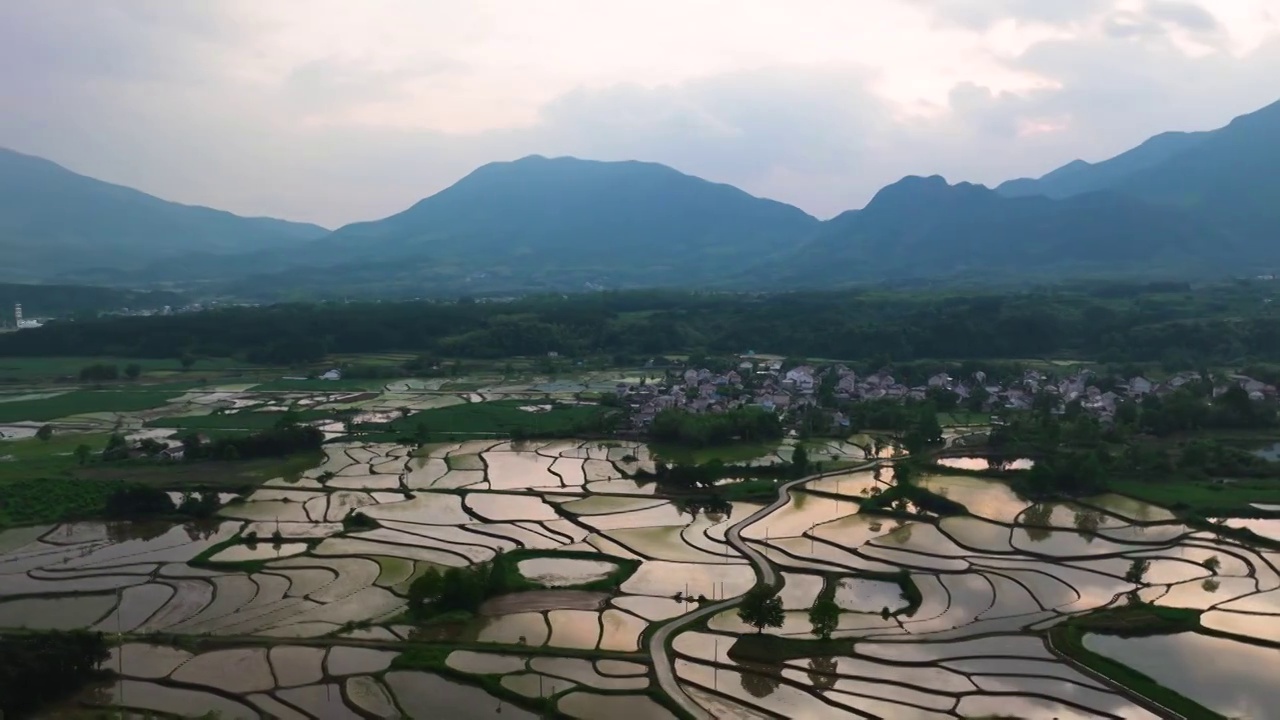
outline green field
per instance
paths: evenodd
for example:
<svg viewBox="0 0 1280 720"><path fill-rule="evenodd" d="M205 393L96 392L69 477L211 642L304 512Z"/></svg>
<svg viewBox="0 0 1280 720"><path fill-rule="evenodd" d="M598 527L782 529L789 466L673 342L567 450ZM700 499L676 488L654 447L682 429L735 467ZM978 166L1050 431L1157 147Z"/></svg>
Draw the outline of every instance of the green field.
<svg viewBox="0 0 1280 720"><path fill-rule="evenodd" d="M178 396L180 392L161 390L139 389L121 390L76 390L52 397L39 399L8 402L0 402L0 422L47 421L78 414L112 412L116 413L133 412L159 407Z"/></svg>
<svg viewBox="0 0 1280 720"><path fill-rule="evenodd" d="M381 391L387 383L394 380L366 379L350 379L332 380L310 379L292 380L278 379L259 384L252 387L252 391L299 391L322 392L363 391Z"/></svg>
<svg viewBox="0 0 1280 720"><path fill-rule="evenodd" d="M141 460L104 463L94 458L82 467L73 453L80 444L90 447L96 455L107 443L108 434L57 433L48 441L29 439L0 442L0 528L14 525L55 522L100 516L107 497L124 483L142 483L168 490L210 487L235 491L275 477L294 477L323 461L321 453L310 453L278 458L227 462L163 463Z"/></svg>
<svg viewBox="0 0 1280 720"><path fill-rule="evenodd" d="M1110 490L1158 505L1177 509L1189 509L1204 515L1220 515L1234 511L1247 515L1251 513L1250 503L1280 503L1280 480L1257 479L1236 481L1229 483L1197 482L1181 481L1166 483L1151 483L1132 481L1115 481L1110 484Z"/></svg>
<svg viewBox="0 0 1280 720"><path fill-rule="evenodd" d="M269 429L275 426L286 413L280 412L255 412L250 409L231 414L219 413L204 415L176 416L159 418L146 423L147 427L172 428L176 430L249 430L253 431ZM335 411L317 410L294 411L293 415L300 423L337 419L339 414Z"/></svg>
<svg viewBox="0 0 1280 720"><path fill-rule="evenodd" d="M533 435L562 434L571 435L581 427L599 419L610 410L597 405L554 405L550 410L542 412L529 412L519 408L549 403L523 400L501 400L478 403L471 403L421 411L388 424L390 431L401 434L410 434L416 432L420 424L424 424L433 439L452 436L529 434Z"/></svg>
<svg viewBox="0 0 1280 720"><path fill-rule="evenodd" d="M109 434L72 434L56 433L48 442L32 438L0 442L0 484L7 481L33 478L68 477L78 464L73 454L77 446L84 444L96 449L104 447ZM4 493L0 491L0 504L3 504Z"/></svg>
<svg viewBox="0 0 1280 720"><path fill-rule="evenodd" d="M86 444L99 449L106 443L107 435L57 434L47 442L33 439L0 442L0 528L12 525L55 521L62 518L86 516L101 509L106 498L116 484L74 480L71 475L79 466L73 452L78 445Z"/></svg>
<svg viewBox="0 0 1280 720"><path fill-rule="evenodd" d="M69 377L76 379L83 368L96 364L115 364L123 371L128 364L137 364L143 369L143 377L152 372L177 373L184 372L177 359L132 358L112 357L6 357L0 359L0 382L27 382L45 379L50 380ZM223 370L247 366L243 362L230 358L200 358L188 372L193 374L204 371Z"/></svg>

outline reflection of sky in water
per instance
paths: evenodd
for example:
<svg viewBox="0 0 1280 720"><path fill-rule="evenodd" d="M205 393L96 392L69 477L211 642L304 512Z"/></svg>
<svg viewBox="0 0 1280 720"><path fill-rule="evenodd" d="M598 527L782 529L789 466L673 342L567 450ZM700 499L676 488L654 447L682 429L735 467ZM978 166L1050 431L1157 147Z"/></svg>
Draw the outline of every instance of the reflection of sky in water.
<svg viewBox="0 0 1280 720"><path fill-rule="evenodd" d="M1172 635L1132 638L1092 635L1085 636L1085 645L1089 650L1119 661L1217 712L1229 717L1260 718L1276 717L1280 710L1280 684L1275 683L1277 669L1280 665L1280 650L1192 633L1181 633Z"/></svg>

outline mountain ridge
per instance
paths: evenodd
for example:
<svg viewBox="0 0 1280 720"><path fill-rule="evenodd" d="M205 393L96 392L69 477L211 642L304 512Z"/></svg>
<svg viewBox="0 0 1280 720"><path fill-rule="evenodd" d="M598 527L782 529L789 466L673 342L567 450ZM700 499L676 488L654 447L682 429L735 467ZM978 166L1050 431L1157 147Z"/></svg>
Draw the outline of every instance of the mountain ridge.
<svg viewBox="0 0 1280 720"><path fill-rule="evenodd" d="M1280 229L1280 109L1279 102L1236 118L1217 130L1161 133L1116 156L1096 163L1075 160L1041 177L1010 180L993 189L932 175L909 175L884 187L862 208L822 221L796 207L651 162L594 160L536 155L483 164L452 184L387 217L345 225L333 231L266 218L244 218L201 206L184 206L72 173L53 163L24 155L35 180L75 178L44 235L61 248L36 260L58 267L59 281L203 283L240 294L259 286L306 287L320 293L370 292L393 286L401 293L434 295L685 286L721 289L789 288L901 278L942 278L965 274L1177 274L1228 273L1280 264L1280 249L1271 241ZM180 214L184 222L151 222L162 238L182 233L194 219L209 224L177 254L171 245L137 249L129 256L81 247L69 269L59 256L69 253L56 222L102 211L93 205L123 200ZM0 191L0 244L13 236L13 198ZM0 190L17 185L7 167L0 151ZM76 203L87 186L93 191L86 208Z"/></svg>
<svg viewBox="0 0 1280 720"><path fill-rule="evenodd" d="M188 250L236 253L262 246L286 246L320 237L330 231L319 226L264 217L244 217L205 206L176 203L124 186L81 175L47 159L0 147L0 249L13 259L0 272L9 278L52 277L59 272L102 265L138 267L162 257L178 257Z"/></svg>

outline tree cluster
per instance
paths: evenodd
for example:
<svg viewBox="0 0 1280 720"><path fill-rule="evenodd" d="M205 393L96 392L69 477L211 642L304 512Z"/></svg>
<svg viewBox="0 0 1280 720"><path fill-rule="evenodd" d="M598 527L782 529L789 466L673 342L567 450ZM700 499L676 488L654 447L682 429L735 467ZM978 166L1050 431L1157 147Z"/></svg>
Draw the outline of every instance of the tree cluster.
<svg viewBox="0 0 1280 720"><path fill-rule="evenodd" d="M206 442L196 433L184 434L181 439L184 449L184 458L189 461L208 460L230 460L281 457L297 453L319 450L324 440L323 432L312 426L284 425L241 437L222 437Z"/></svg>
<svg viewBox="0 0 1280 720"><path fill-rule="evenodd" d="M510 592L508 580L499 558L492 561L464 567L451 567L441 572L438 568L432 567L412 582L409 589L409 604L412 611L421 616L431 616L451 612L463 611L473 613L489 598Z"/></svg>
<svg viewBox="0 0 1280 720"><path fill-rule="evenodd" d="M751 442L761 442L781 439L783 432L782 424L776 414L754 407L746 407L719 413L705 413L697 414L678 409L663 410L656 415L650 427L650 435L653 440L693 447L703 447L724 444L734 441Z"/></svg>
<svg viewBox="0 0 1280 720"><path fill-rule="evenodd" d="M46 705L71 695L96 675L99 665L109 657L108 646L102 634L79 631L63 632L47 632L0 635L0 716L18 718L34 713Z"/></svg>

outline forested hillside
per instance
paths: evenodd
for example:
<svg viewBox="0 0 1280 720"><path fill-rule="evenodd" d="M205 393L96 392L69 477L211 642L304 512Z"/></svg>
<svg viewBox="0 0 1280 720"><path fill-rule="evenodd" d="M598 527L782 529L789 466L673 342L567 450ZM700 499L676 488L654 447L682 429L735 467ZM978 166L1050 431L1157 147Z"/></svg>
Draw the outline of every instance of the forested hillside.
<svg viewBox="0 0 1280 720"><path fill-rule="evenodd" d="M567 356L601 355L642 357L666 352L763 353L846 359L991 358L1057 357L1066 359L1153 360L1184 368L1201 363L1280 358L1280 312L1269 302L1275 286L1259 281L1194 289L1179 283L1051 286L1024 292L873 293L869 292L803 293L762 296L644 292L532 297L510 302L327 304L235 308L170 316L118 318L53 324L44 328L0 336L0 355L107 355L141 357L234 356L251 361L285 363L317 361L328 353L407 351L444 357L494 358L555 352Z"/></svg>

